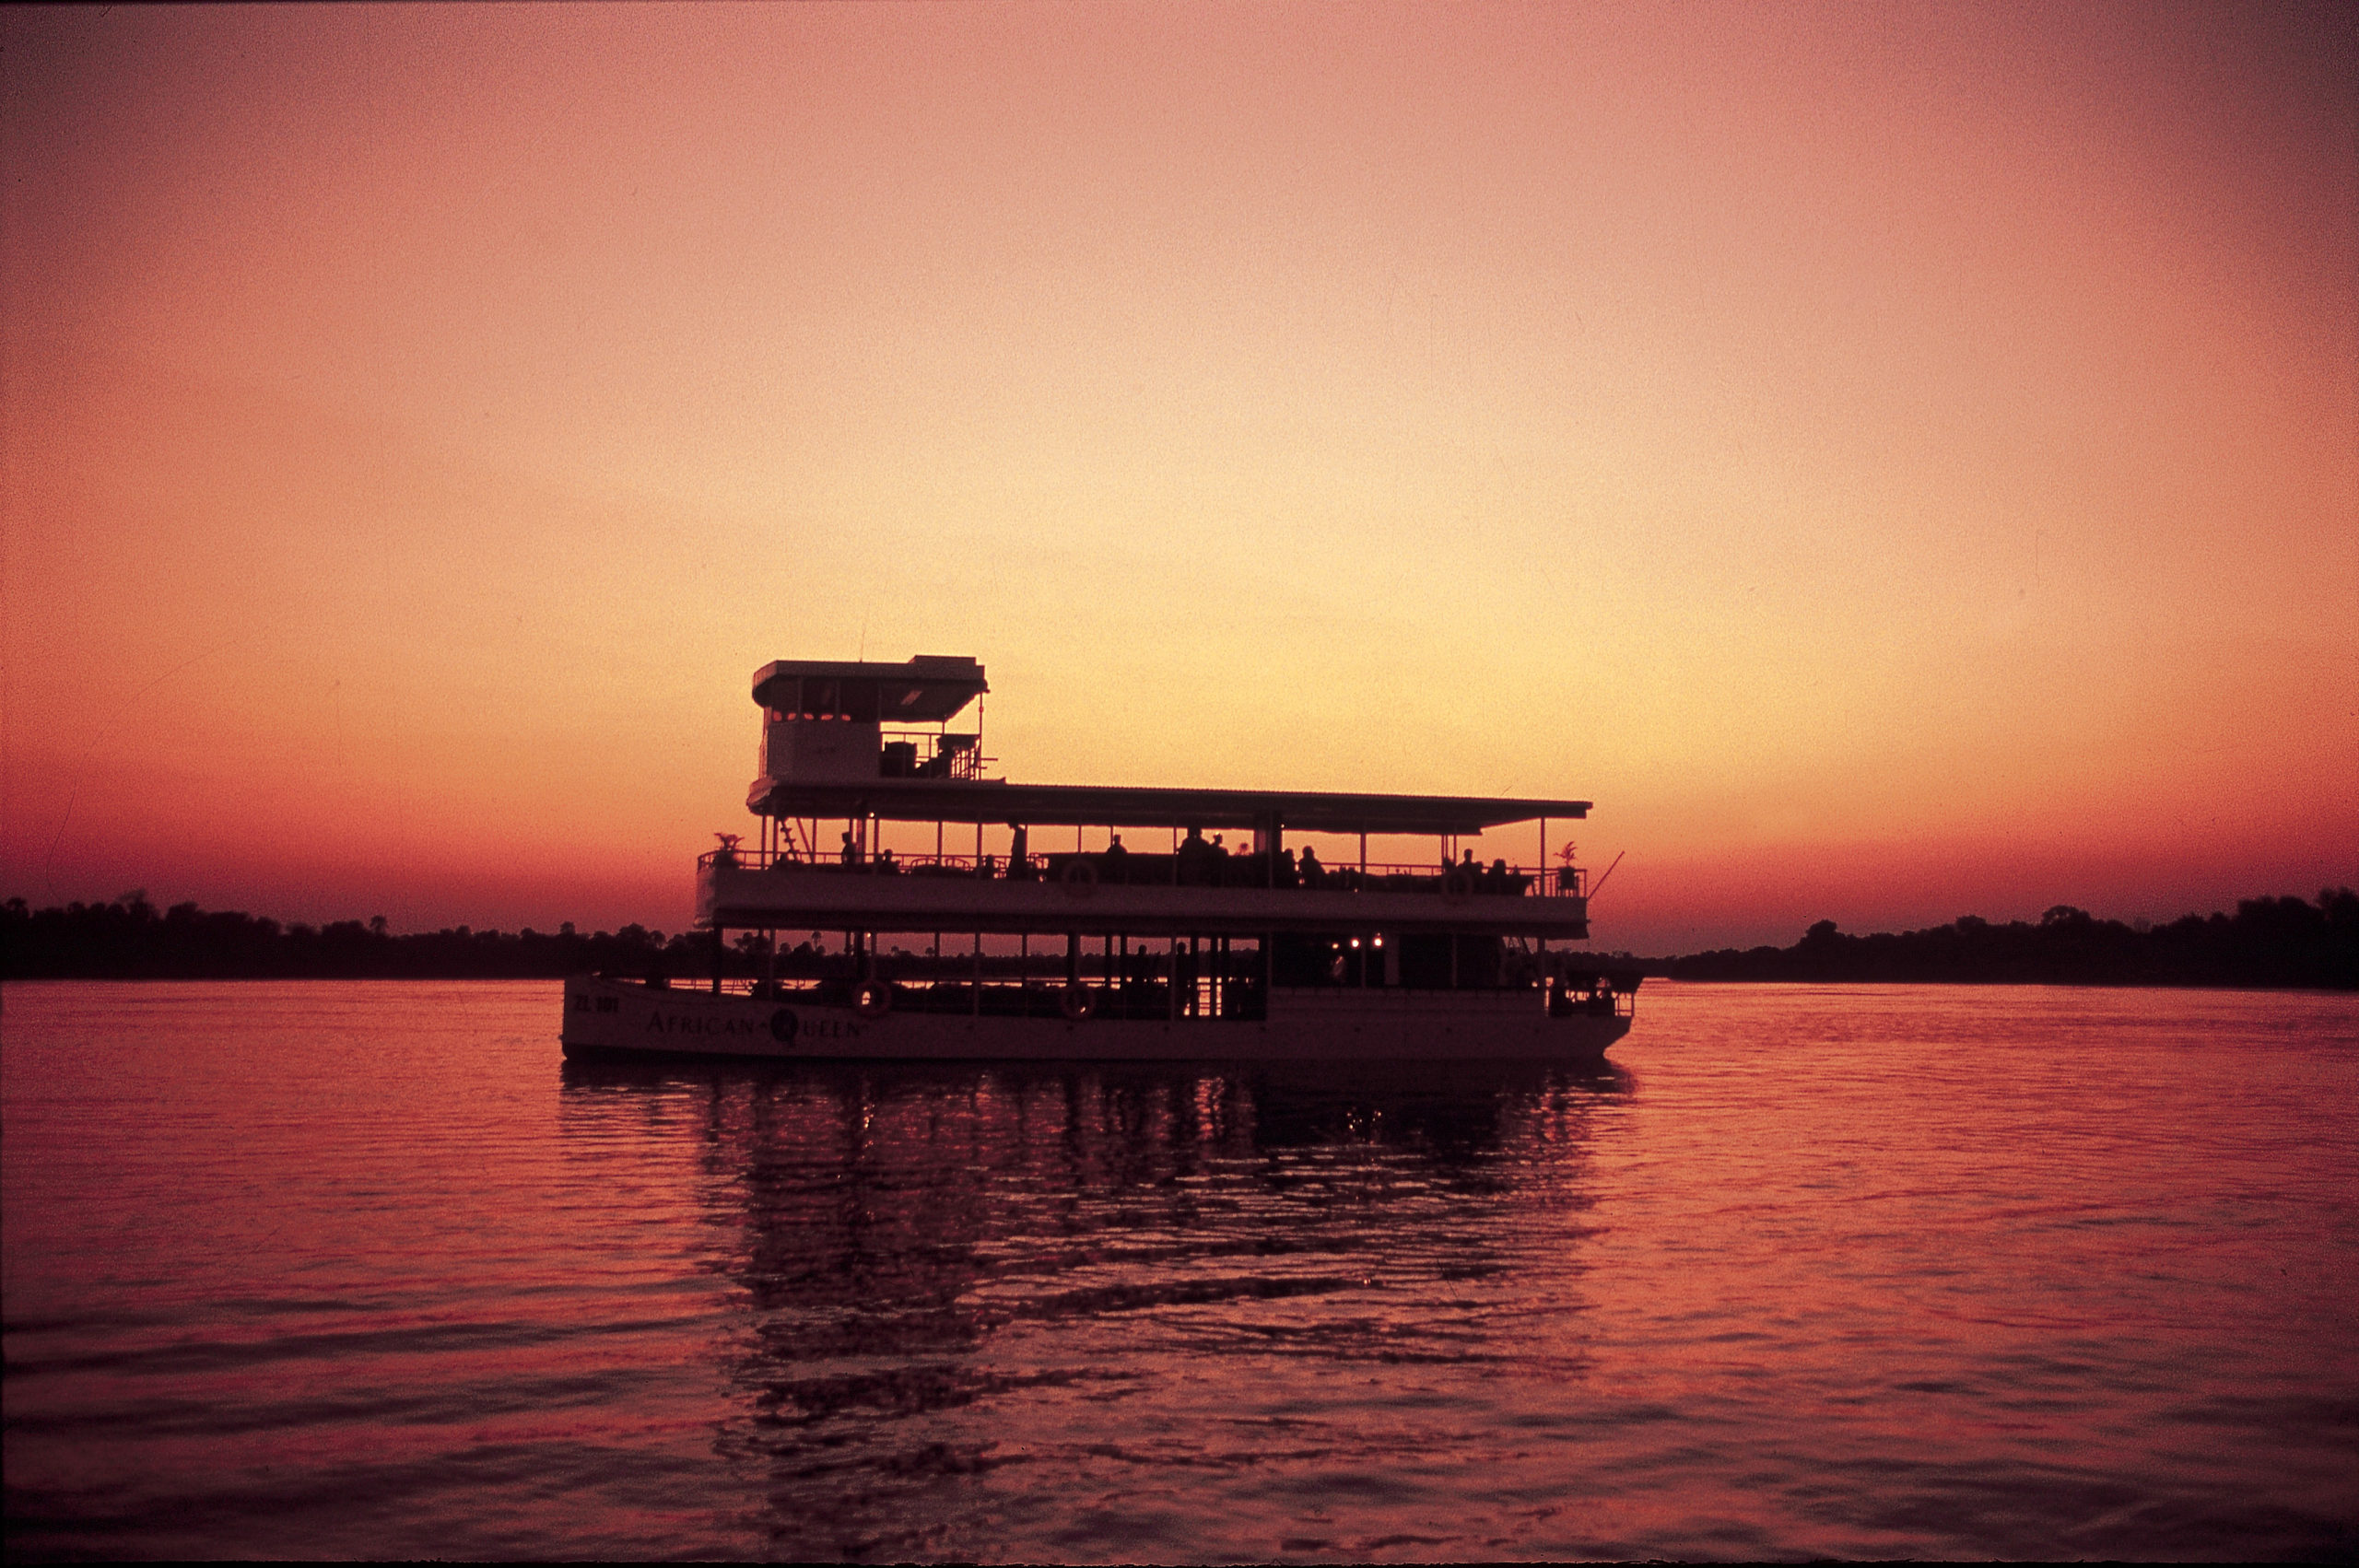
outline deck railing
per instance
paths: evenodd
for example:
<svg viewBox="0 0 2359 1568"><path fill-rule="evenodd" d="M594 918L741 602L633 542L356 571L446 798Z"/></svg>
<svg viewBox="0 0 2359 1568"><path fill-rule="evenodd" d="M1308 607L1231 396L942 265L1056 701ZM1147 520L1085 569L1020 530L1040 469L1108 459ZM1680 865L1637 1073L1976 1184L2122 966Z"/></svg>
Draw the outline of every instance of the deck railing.
<svg viewBox="0 0 2359 1568"><path fill-rule="evenodd" d="M1176 983L1164 968L1125 977L1109 975L1100 965L1085 965L1076 979L1066 980L1053 960L1034 962L1020 971L996 957L982 977L952 977L954 960L946 956L925 973L911 973L911 954L876 959L874 979L887 988L892 1012L1070 1018L1068 997L1076 986L1088 995L1090 1016L1174 1022L1265 1017L1271 989L1257 972L1183 974ZM1567 985L1528 979L1514 983L1461 987L1386 985L1376 989L1394 999L1420 996L1520 996L1560 1017L1578 1014L1632 1017L1637 981ZM709 994L813 1006L850 1006L860 983L856 960L834 959L824 977L806 965L792 975L783 965L776 977L670 978L655 983ZM1294 983L1277 989L1297 1004L1366 997L1372 992L1354 983Z"/></svg>
<svg viewBox="0 0 2359 1568"><path fill-rule="evenodd" d="M1262 888L1273 885L1267 856L1251 854L1191 860L1173 853L1082 851L1066 850L1027 855L1020 861L989 854L901 855L888 851L857 860L811 855L795 849L760 850L738 847L710 850L698 857L698 866L836 875L894 875L946 879L1061 882L1084 879L1105 885ZM1576 865L1546 868L1495 863L1489 865L1389 862L1305 868L1297 859L1290 868L1281 856L1275 884L1283 888L1333 892L1428 892L1458 897L1471 895L1586 897L1588 871Z"/></svg>

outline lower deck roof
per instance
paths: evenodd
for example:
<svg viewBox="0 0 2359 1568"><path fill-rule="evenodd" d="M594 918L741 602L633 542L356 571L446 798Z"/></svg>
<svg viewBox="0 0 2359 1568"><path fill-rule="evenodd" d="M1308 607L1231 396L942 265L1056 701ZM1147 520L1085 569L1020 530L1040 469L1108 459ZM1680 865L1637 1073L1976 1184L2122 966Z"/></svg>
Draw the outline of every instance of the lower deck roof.
<svg viewBox="0 0 2359 1568"><path fill-rule="evenodd" d="M896 822L944 822L1093 826L1256 829L1275 823L1297 831L1349 834L1462 835L1537 818L1585 818L1592 803L1586 801L1369 793L1072 785L1037 785L992 780L880 779L856 784L800 784L763 778L755 784L747 802L757 814L782 817L847 818L869 813Z"/></svg>

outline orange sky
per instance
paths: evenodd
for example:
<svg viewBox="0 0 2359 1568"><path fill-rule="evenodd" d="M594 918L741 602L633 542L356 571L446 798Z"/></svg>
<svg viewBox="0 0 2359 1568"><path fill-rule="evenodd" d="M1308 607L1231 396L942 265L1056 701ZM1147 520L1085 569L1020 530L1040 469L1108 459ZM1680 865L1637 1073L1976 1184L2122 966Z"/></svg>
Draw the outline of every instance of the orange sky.
<svg viewBox="0 0 2359 1568"><path fill-rule="evenodd" d="M747 677L770 658L972 653L990 669L989 748L1017 778L1586 796L1585 859L1628 855L1595 911L1601 945L1651 951L2038 911L2056 902L2154 919L2359 879L2359 120L2350 8L2107 6L1245 6L1195 5L18 10L0 14L6 664L0 891L45 903L124 891L309 919L386 913L397 927L686 921L691 855L744 814L757 735Z"/></svg>

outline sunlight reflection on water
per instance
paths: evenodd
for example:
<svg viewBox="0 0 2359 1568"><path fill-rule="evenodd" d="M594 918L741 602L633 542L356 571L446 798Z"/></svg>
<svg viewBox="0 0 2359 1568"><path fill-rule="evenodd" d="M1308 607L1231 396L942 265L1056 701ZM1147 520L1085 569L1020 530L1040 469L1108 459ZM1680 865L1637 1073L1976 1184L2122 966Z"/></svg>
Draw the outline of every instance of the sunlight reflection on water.
<svg viewBox="0 0 2359 1568"><path fill-rule="evenodd" d="M745 1555L1020 1559L2348 1555L2359 1393L2348 1305L2359 1282L2358 1004L2347 997L2014 989L1650 987L1616 1064L1598 1071L558 1065L553 985L11 985L5 1041L6 1462L10 1555Z"/></svg>

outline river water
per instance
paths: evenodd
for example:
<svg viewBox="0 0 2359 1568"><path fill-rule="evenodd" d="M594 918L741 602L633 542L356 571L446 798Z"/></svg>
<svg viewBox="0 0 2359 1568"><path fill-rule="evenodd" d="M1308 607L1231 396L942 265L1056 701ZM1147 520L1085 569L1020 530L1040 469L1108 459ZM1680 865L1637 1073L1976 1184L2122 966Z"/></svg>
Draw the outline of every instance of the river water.
<svg viewBox="0 0 2359 1568"><path fill-rule="evenodd" d="M1413 1071L563 1065L555 984L11 984L4 996L5 1476L8 1556L743 1556L1086 1561L1850 1557L2353 1557L2359 1542L2359 998L2055 989L1652 985L1605 1069Z"/></svg>

